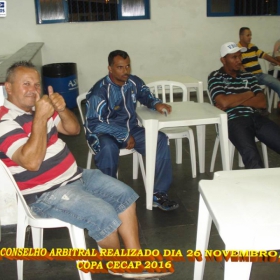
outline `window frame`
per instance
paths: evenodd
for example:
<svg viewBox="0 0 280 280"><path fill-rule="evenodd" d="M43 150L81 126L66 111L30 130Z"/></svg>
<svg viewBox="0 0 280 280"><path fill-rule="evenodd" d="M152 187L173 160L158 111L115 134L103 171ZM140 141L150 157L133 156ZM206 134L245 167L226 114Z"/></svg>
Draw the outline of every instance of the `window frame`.
<svg viewBox="0 0 280 280"><path fill-rule="evenodd" d="M128 17L126 16L122 16L122 1L124 0L118 0L117 7L118 19L110 20L99 20L101 21L96 20L90 21L91 20L85 21L71 21L69 20L71 16L69 14L68 4L67 0L61 0L62 4L63 2L64 19L49 19L51 20L46 19L42 20L41 15L41 5L40 0L35 0L35 4L36 20L37 24L43 24L62 23L66 23L93 22L97 22L106 21L110 22L112 21L133 20L139 20L150 19L150 0L144 0L145 10L145 15L143 16L132 16Z"/></svg>

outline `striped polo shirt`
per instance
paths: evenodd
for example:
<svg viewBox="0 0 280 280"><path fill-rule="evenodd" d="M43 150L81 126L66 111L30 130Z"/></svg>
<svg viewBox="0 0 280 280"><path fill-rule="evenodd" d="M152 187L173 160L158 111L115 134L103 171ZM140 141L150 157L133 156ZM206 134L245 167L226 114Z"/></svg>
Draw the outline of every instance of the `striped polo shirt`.
<svg viewBox="0 0 280 280"><path fill-rule="evenodd" d="M30 171L16 164L12 159L14 152L28 141L32 130L33 114L25 112L7 100L5 100L4 105L0 107L0 160L2 160L10 170L14 177L23 195L41 192L56 187L81 177L82 169L78 167L72 154L64 142L58 138L57 126L60 121L60 117L56 111L52 117L48 119L47 126L47 148L45 157L38 171Z"/></svg>
<svg viewBox="0 0 280 280"><path fill-rule="evenodd" d="M246 71L246 72L250 72L254 74L257 74L262 73L262 70L260 65L258 61L258 58L262 58L264 56L265 52L259 49L258 48L258 47L250 43L247 48L247 50L248 51L240 53L242 54L242 63ZM243 47L240 43L236 44L240 47Z"/></svg>
<svg viewBox="0 0 280 280"><path fill-rule="evenodd" d="M238 94L250 91L254 92L255 94L263 92L260 88L254 75L250 73L244 72L239 72L235 78L227 74L222 67L218 70L214 71L209 75L208 80L208 89L214 105L215 105L215 98L219 95L223 94L225 95L234 94ZM233 108L229 108L224 111L228 113L228 120L230 120L238 117L249 116L254 113L255 109L247 106L240 105Z"/></svg>

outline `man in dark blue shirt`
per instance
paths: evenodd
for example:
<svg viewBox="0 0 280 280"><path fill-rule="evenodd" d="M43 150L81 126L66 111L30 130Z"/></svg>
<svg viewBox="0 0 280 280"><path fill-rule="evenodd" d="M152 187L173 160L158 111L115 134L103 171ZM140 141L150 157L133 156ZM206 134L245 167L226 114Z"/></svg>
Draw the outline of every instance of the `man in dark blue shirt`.
<svg viewBox="0 0 280 280"><path fill-rule="evenodd" d="M139 77L130 74L130 59L127 53L121 50L117 50L110 53L108 59L109 67L108 65L109 74L98 82L91 88L87 97L87 103L86 120L85 124L87 141L95 154L95 164L102 172L115 178L116 176L119 158L119 148L134 149L139 153L145 155L145 129L139 126L136 114L136 106L138 102L160 113L166 112L171 113L171 106L154 97L151 93L149 89ZM155 175L153 206L158 207L162 210L167 211L176 209L179 205L174 201L169 200L167 193L170 187L172 180L172 170L168 137L163 133L159 131L158 136Z"/></svg>

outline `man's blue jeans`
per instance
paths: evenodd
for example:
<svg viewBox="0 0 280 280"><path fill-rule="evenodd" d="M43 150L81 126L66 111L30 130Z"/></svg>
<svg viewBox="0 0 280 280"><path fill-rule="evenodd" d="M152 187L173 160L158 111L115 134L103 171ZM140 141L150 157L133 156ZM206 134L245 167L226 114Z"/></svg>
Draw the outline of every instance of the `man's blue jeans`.
<svg viewBox="0 0 280 280"><path fill-rule="evenodd" d="M244 164L246 169L250 169L263 168L263 163L257 148L255 141L255 136L268 147L276 152L280 155L280 129L278 125L266 117L264 117L257 113L250 116L244 117L239 117L228 121L228 128L229 138L232 143L236 148L241 155Z"/></svg>
<svg viewBox="0 0 280 280"><path fill-rule="evenodd" d="M172 169L168 137L163 133L159 131L158 136L156 158L154 192L160 192L167 193L168 190L172 181ZM126 147L126 143L121 144L116 141L115 138L107 134L99 136L100 146L100 152L95 155L95 164L103 173L111 176L116 177L119 159L119 149ZM130 135L134 136L135 141L135 145L134 149L141 154L145 156L145 129L142 127L135 127L130 131Z"/></svg>
<svg viewBox="0 0 280 280"><path fill-rule="evenodd" d="M92 170L84 170L81 179L78 180L56 189L42 194L36 202L29 205L32 211L38 215L47 218L52 217L74 225L78 227L88 229L88 234L98 242L105 238L113 232L120 226L121 222L118 215L129 207L133 203L137 200L138 196L131 188L120 181L104 174L99 169Z"/></svg>
<svg viewBox="0 0 280 280"><path fill-rule="evenodd" d="M274 90L278 95L280 98L280 81L272 76L268 74L261 73L259 74L255 74L256 77L258 81L259 86L260 85L265 85Z"/></svg>

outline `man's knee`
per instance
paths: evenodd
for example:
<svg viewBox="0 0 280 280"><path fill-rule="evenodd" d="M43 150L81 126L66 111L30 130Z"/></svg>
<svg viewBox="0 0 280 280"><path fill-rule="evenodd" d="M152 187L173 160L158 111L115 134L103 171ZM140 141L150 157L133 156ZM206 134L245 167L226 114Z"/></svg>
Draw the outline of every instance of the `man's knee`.
<svg viewBox="0 0 280 280"><path fill-rule="evenodd" d="M94 158L96 166L100 169L103 173L113 177L116 178L117 168L118 163L119 159L119 149L118 144L113 141L106 139L106 141L101 141L100 144L100 149L99 153L96 154Z"/></svg>
<svg viewBox="0 0 280 280"><path fill-rule="evenodd" d="M108 153L108 154L110 153L119 154L119 146L116 140L108 136L109 137L101 137L100 140L100 152L105 153L105 154Z"/></svg>
<svg viewBox="0 0 280 280"><path fill-rule="evenodd" d="M119 153L119 148L114 145L104 145L104 146L100 148L100 156L102 153L102 156L108 156L113 158L118 157Z"/></svg>

